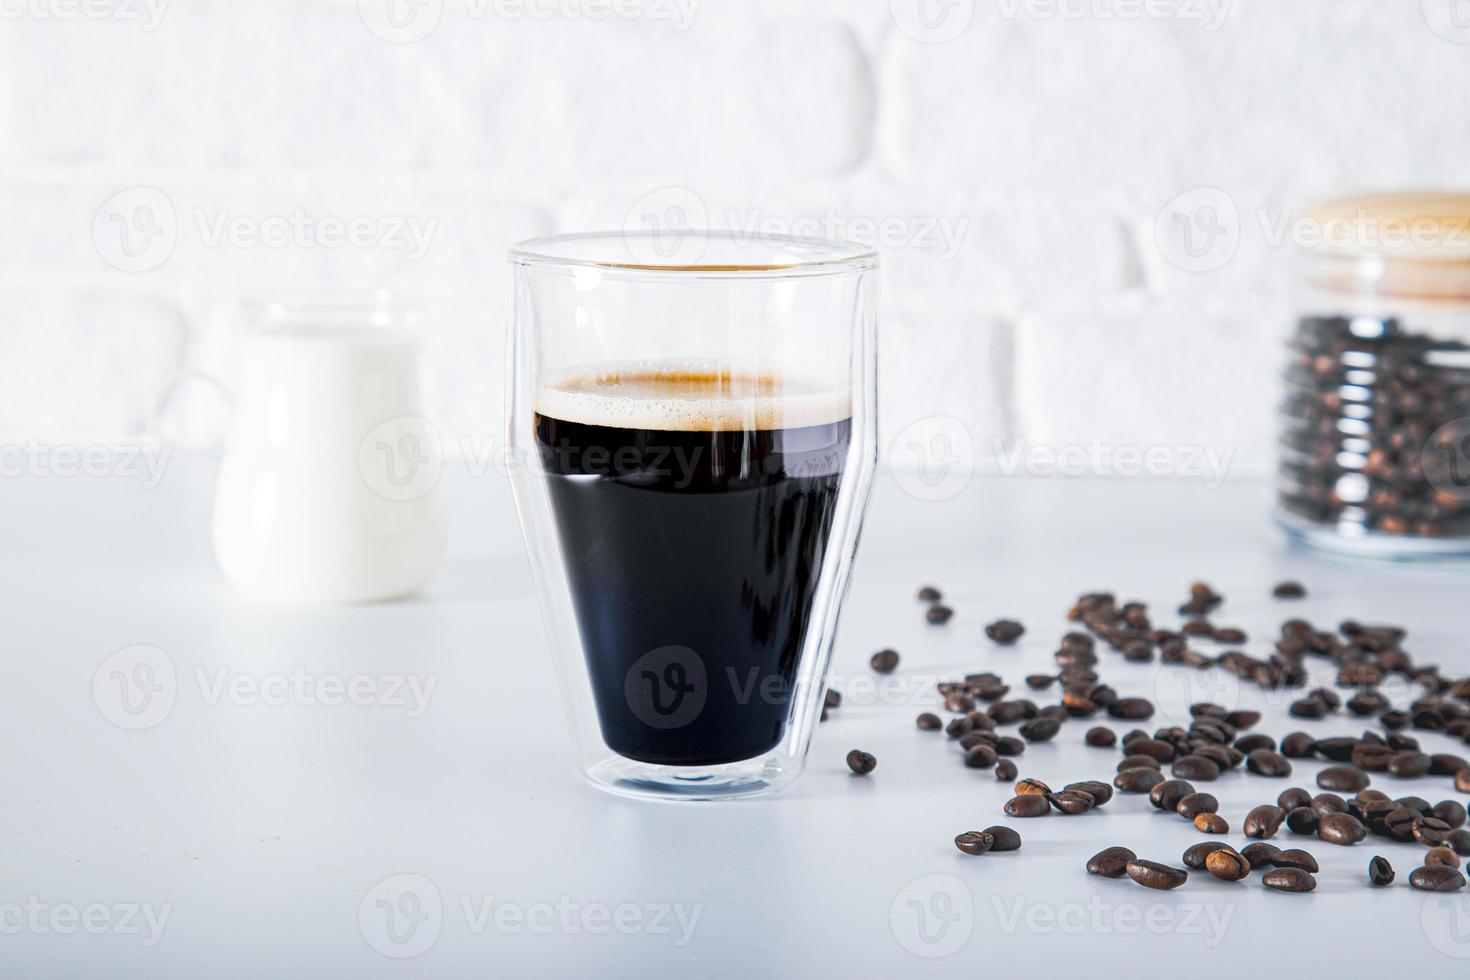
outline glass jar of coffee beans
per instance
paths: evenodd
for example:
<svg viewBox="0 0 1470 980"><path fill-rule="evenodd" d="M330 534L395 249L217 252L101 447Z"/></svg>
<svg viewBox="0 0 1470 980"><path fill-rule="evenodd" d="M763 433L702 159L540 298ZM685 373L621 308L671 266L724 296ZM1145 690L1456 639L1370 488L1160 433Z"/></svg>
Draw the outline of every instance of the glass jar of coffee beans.
<svg viewBox="0 0 1470 980"><path fill-rule="evenodd" d="M1278 520L1293 538L1313 548L1382 559L1470 558L1470 194L1387 194L1336 200L1310 210L1298 227L1302 271L1300 317L1289 343L1279 447Z"/></svg>

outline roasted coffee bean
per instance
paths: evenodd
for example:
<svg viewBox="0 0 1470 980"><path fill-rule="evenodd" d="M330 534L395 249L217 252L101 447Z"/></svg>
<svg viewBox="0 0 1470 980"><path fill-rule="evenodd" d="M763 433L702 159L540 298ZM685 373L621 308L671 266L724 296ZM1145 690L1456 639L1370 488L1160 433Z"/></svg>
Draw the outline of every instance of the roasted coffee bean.
<svg viewBox="0 0 1470 980"><path fill-rule="evenodd" d="M858 775L865 775L872 772L876 768L877 761L875 757L869 753L854 749L847 754L846 761L852 772Z"/></svg>
<svg viewBox="0 0 1470 980"><path fill-rule="evenodd" d="M1020 818L1028 818L1046 815L1051 809L1046 797L1039 794L1028 794L1014 797L1004 805L1004 810L1007 815Z"/></svg>
<svg viewBox="0 0 1470 980"><path fill-rule="evenodd" d="M1470 856L1470 829L1461 828L1453 830L1446 834L1445 845L1450 847L1458 854L1462 856Z"/></svg>
<svg viewBox="0 0 1470 980"><path fill-rule="evenodd" d="M1161 765L1158 760L1151 756L1139 755L1128 755L1117 764L1117 772L1132 768L1148 768L1157 771L1161 770Z"/></svg>
<svg viewBox="0 0 1470 980"><path fill-rule="evenodd" d="M1090 794L1079 790L1067 790L1049 797L1049 802L1060 812L1066 815L1075 815L1087 812L1096 805L1094 797Z"/></svg>
<svg viewBox="0 0 1470 980"><path fill-rule="evenodd" d="M1150 801L1155 808L1171 812L1175 811L1180 800L1191 794L1195 793L1195 788L1188 782L1177 778L1160 782L1152 786L1149 791Z"/></svg>
<svg viewBox="0 0 1470 980"><path fill-rule="evenodd" d="M1386 886L1392 883L1395 878L1395 873L1390 863L1384 857L1376 856L1369 861L1369 879L1372 884L1378 886Z"/></svg>
<svg viewBox="0 0 1470 980"><path fill-rule="evenodd" d="M969 831L956 836L954 840L955 846L962 852L972 855L981 855L986 853L994 847L994 839L991 834L981 831Z"/></svg>
<svg viewBox="0 0 1470 980"><path fill-rule="evenodd" d="M1355 695L1346 702L1346 706L1350 712L1357 716L1362 717L1381 714L1389 708L1389 700L1377 691L1364 691Z"/></svg>
<svg viewBox="0 0 1470 980"><path fill-rule="evenodd" d="M873 671L882 674L889 674L898 666L900 658L898 652L892 649L884 649L872 655L870 659L870 666Z"/></svg>
<svg viewBox="0 0 1470 980"><path fill-rule="evenodd" d="M1188 878L1188 871L1170 867L1156 862L1139 859L1134 859L1127 862L1126 869L1128 876L1141 885L1152 889L1165 890L1176 888L1184 884Z"/></svg>
<svg viewBox="0 0 1470 980"><path fill-rule="evenodd" d="M1228 822L1217 813L1201 813L1195 816L1192 821L1197 829L1204 833L1219 835L1228 833L1230 829Z"/></svg>
<svg viewBox="0 0 1470 980"><path fill-rule="evenodd" d="M1246 846L1241 851L1242 855L1247 858L1253 869L1258 869L1271 863L1275 855L1280 852L1280 848L1268 843L1259 841Z"/></svg>
<svg viewBox="0 0 1470 980"><path fill-rule="evenodd" d="M1426 816L1430 814L1432 809L1432 805L1422 797L1414 796L1405 796L1394 800L1399 806L1413 811L1421 816Z"/></svg>
<svg viewBox="0 0 1470 980"><path fill-rule="evenodd" d="M1238 881L1247 877L1252 869L1250 862L1232 847L1226 846L1211 851L1205 858L1205 867L1212 876L1227 881Z"/></svg>
<svg viewBox="0 0 1470 980"><path fill-rule="evenodd" d="M992 703L985 713L997 724L1002 725L1015 723L1034 716L1034 705L1024 700L1011 700Z"/></svg>
<svg viewBox="0 0 1470 980"><path fill-rule="evenodd" d="M1029 742L1044 742L1049 740L1057 734L1061 725L1053 718L1039 717L1021 724L1018 732Z"/></svg>
<svg viewBox="0 0 1470 980"><path fill-rule="evenodd" d="M1467 821L1467 811L1465 806L1456 801L1450 800L1444 800L1434 806L1431 812L1433 816L1447 824L1450 829L1462 827Z"/></svg>
<svg viewBox="0 0 1470 980"><path fill-rule="evenodd" d="M1127 874L1127 865L1136 859L1136 854L1126 847L1114 846L1102 850L1089 859L1086 866L1088 873L1109 878L1119 878Z"/></svg>
<svg viewBox="0 0 1470 980"><path fill-rule="evenodd" d="M1431 762L1430 775L1456 775L1463 771L1470 770L1470 763L1462 757L1455 755L1442 753L1431 755Z"/></svg>
<svg viewBox="0 0 1470 980"><path fill-rule="evenodd" d="M1373 772L1380 772L1386 770L1388 763L1394 754L1393 750L1386 745L1381 745L1364 742L1359 744L1353 749L1350 759L1353 765L1363 770Z"/></svg>
<svg viewBox="0 0 1470 980"><path fill-rule="evenodd" d="M1123 770L1116 775L1113 781L1114 787L1123 793L1145 793L1164 781L1165 777L1158 770L1141 767L1136 767Z"/></svg>
<svg viewBox="0 0 1470 980"><path fill-rule="evenodd" d="M1284 737L1280 743L1280 752L1288 758L1309 758L1314 754L1315 746L1315 739L1306 733L1298 732L1293 732Z"/></svg>
<svg viewBox="0 0 1470 980"><path fill-rule="evenodd" d="M1306 589L1300 582L1288 580L1277 584L1273 590L1273 597L1280 599L1300 599L1306 596Z"/></svg>
<svg viewBox="0 0 1470 980"><path fill-rule="evenodd" d="M987 769L995 765L998 756L994 747L984 744L978 744L966 752L963 762L965 767L973 769Z"/></svg>
<svg viewBox="0 0 1470 980"><path fill-rule="evenodd" d="M986 828L983 832L991 836L992 842L990 850L994 852L1002 852L1018 850L1022 845L1021 836L1014 830L1003 825L997 825Z"/></svg>
<svg viewBox="0 0 1470 980"><path fill-rule="evenodd" d="M1087 745L1095 747L1106 748L1114 746L1117 741L1117 735L1110 729L1100 726L1089 729L1084 737Z"/></svg>
<svg viewBox="0 0 1470 980"><path fill-rule="evenodd" d="M1217 798L1211 794L1195 792L1187 795L1177 801L1175 811L1187 819L1193 820L1199 815L1209 813L1217 813L1219 809L1219 803Z"/></svg>
<svg viewBox="0 0 1470 980"><path fill-rule="evenodd" d="M939 717L933 713L925 712L917 716L916 721L916 726L922 730L929 731L938 730L943 727L943 723Z"/></svg>
<svg viewBox="0 0 1470 980"><path fill-rule="evenodd" d="M1263 874L1262 881L1265 886L1275 890L1300 893L1312 891L1316 886L1316 879L1312 874L1297 867L1287 867L1283 868L1275 868Z"/></svg>
<svg viewBox="0 0 1470 980"><path fill-rule="evenodd" d="M1218 643L1235 645L1245 643L1248 638L1244 630L1237 628L1217 628L1214 632L1214 638Z"/></svg>
<svg viewBox="0 0 1470 980"><path fill-rule="evenodd" d="M1261 712L1247 709L1240 709L1229 712L1224 719L1237 730L1242 730L1254 727L1262 718Z"/></svg>
<svg viewBox="0 0 1470 980"><path fill-rule="evenodd" d="M1110 784L1093 780L1088 780L1069 784L1063 787L1063 792L1077 790L1089 793L1094 799L1095 805L1101 807L1111 800L1114 790Z"/></svg>
<svg viewBox="0 0 1470 980"><path fill-rule="evenodd" d="M1317 785L1323 789L1335 792L1346 792L1355 793L1366 788L1370 782L1368 775L1355 767L1347 766L1331 766L1321 771L1317 776Z"/></svg>
<svg viewBox="0 0 1470 980"><path fill-rule="evenodd" d="M931 624L936 625L942 625L947 623L952 617L954 612L951 608L941 604L936 603L927 609L925 615L926 620Z"/></svg>
<svg viewBox="0 0 1470 980"><path fill-rule="evenodd" d="M1320 839L1329 843L1344 846L1356 844L1365 838L1367 834L1366 829L1358 819L1347 813L1331 813L1320 818L1317 832Z"/></svg>
<svg viewBox="0 0 1470 980"><path fill-rule="evenodd" d="M1387 771L1393 775L1402 778L1417 778L1427 774L1432 763L1431 757L1424 753L1416 751L1405 751L1394 754L1387 762Z"/></svg>
<svg viewBox="0 0 1470 980"><path fill-rule="evenodd" d="M1299 807L1288 812L1285 822L1289 830L1295 834L1305 836L1313 835L1317 832L1320 820L1318 814L1309 807Z"/></svg>
<svg viewBox="0 0 1470 980"><path fill-rule="evenodd" d="M1125 747L1129 755L1140 755L1147 756L1161 763L1172 761L1176 754L1175 747L1170 743L1159 739L1149 738L1131 740Z"/></svg>
<svg viewBox="0 0 1470 980"><path fill-rule="evenodd" d="M1018 769L1016 763L1010 759L1002 758L997 761L994 772L998 782L1009 782L1015 779L1018 774Z"/></svg>
<svg viewBox="0 0 1470 980"><path fill-rule="evenodd" d="M1014 789L1015 795L1039 795L1046 796L1052 793L1051 788L1044 782L1038 779L1026 778L1017 783Z"/></svg>
<svg viewBox="0 0 1470 980"><path fill-rule="evenodd" d="M1361 740L1349 737L1331 737L1318 740L1314 743L1314 753L1332 762L1346 762L1350 760L1354 749L1361 745Z"/></svg>
<svg viewBox="0 0 1470 980"><path fill-rule="evenodd" d="M994 748L999 755L1012 757L1022 755L1025 751L1026 743L1020 739L1012 736L1002 736L997 738Z"/></svg>
<svg viewBox="0 0 1470 980"><path fill-rule="evenodd" d="M1347 806L1342 797L1330 792L1319 794L1313 798L1309 805L1320 817L1332 813L1343 812Z"/></svg>
<svg viewBox="0 0 1470 980"><path fill-rule="evenodd" d="M1414 822L1411 826L1412 838L1416 841L1430 847L1438 846L1447 844L1449 830L1441 826L1442 822L1426 817Z"/></svg>
<svg viewBox="0 0 1470 980"><path fill-rule="evenodd" d="M1310 853L1300 849L1287 849L1280 851L1271 857L1271 863L1277 867L1295 867L1316 874L1319 870L1318 862Z"/></svg>
<svg viewBox="0 0 1470 980"><path fill-rule="evenodd" d="M1151 701L1143 698L1131 697L1133 698L1120 698L1108 705L1108 713L1113 717L1128 720L1141 720L1149 718L1154 714L1154 707Z"/></svg>
<svg viewBox="0 0 1470 980"><path fill-rule="evenodd" d="M1227 843L1220 841L1206 841L1191 846L1183 853L1182 860L1186 867L1195 869L1204 868L1208 855L1216 850L1229 847Z"/></svg>
<svg viewBox="0 0 1470 980"><path fill-rule="evenodd" d="M1248 770L1259 775L1274 778L1284 778L1290 776L1292 769L1291 765L1287 758L1276 751L1264 748L1259 748L1247 753L1246 766Z"/></svg>
<svg viewBox="0 0 1470 980"><path fill-rule="evenodd" d="M1276 804L1283 809L1289 811L1310 805L1312 795L1304 789L1297 787L1292 787L1279 794Z"/></svg>
<svg viewBox="0 0 1470 980"><path fill-rule="evenodd" d="M942 599L942 594L936 587L930 586L926 586L919 588L918 597L921 601L936 602Z"/></svg>
<svg viewBox="0 0 1470 980"><path fill-rule="evenodd" d="M1427 865L1443 865L1459 869L1461 865L1459 857L1452 848L1442 845L1428 849L1423 862Z"/></svg>
<svg viewBox="0 0 1470 980"><path fill-rule="evenodd" d="M1325 717L1331 710L1325 701L1318 697L1310 696L1292 702L1289 707L1288 712L1292 717L1311 719L1319 719Z"/></svg>
<svg viewBox="0 0 1470 980"><path fill-rule="evenodd" d="M1024 626L1020 623L1013 620L1002 619L986 626L984 632L993 642L1003 645L1012 645L1026 632Z"/></svg>
<svg viewBox="0 0 1470 980"><path fill-rule="evenodd" d="M1243 824L1243 832L1247 837L1264 839L1272 837L1276 834L1285 818L1285 812L1278 806L1266 804L1253 808L1247 815Z"/></svg>
<svg viewBox="0 0 1470 980"><path fill-rule="evenodd" d="M1462 890L1466 885L1466 879L1462 873L1456 869L1443 865L1426 865L1411 872L1409 880L1412 887L1420 890L1442 892L1450 892Z"/></svg>
<svg viewBox="0 0 1470 980"><path fill-rule="evenodd" d="M993 748L997 738L992 732L974 732L963 736L957 741L962 751L967 752L976 747L982 745Z"/></svg>
<svg viewBox="0 0 1470 980"><path fill-rule="evenodd" d="M1215 762L1200 754L1191 754L1175 760L1170 770L1174 776L1181 779L1191 779L1208 782L1216 780L1220 775L1221 767Z"/></svg>
<svg viewBox="0 0 1470 980"><path fill-rule="evenodd" d="M1025 684L1034 690L1044 690L1049 688L1055 684L1058 678L1054 675L1040 674L1032 674L1025 677Z"/></svg>

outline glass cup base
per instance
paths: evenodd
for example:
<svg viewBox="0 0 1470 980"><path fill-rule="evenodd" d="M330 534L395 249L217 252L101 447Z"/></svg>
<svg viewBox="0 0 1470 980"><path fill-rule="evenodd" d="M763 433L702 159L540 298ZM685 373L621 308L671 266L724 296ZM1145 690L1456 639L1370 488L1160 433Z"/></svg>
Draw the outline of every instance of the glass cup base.
<svg viewBox="0 0 1470 980"><path fill-rule="evenodd" d="M1413 537L1373 532L1346 533L1331 525L1313 523L1290 514L1278 514L1276 520L1292 544L1310 551L1331 557L1376 562L1462 562L1470 560L1470 538L1459 537L1449 538Z"/></svg>
<svg viewBox="0 0 1470 980"><path fill-rule="evenodd" d="M778 792L790 784L800 772L799 764L773 754L741 762L715 766L666 766L639 762L619 756L606 758L585 770L586 777L597 788L621 797L672 802L706 802L753 798Z"/></svg>

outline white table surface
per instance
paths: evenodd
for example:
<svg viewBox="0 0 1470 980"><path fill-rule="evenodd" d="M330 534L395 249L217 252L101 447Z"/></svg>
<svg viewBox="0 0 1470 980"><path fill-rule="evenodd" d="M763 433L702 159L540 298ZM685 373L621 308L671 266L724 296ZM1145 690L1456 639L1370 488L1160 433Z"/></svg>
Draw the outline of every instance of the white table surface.
<svg viewBox="0 0 1470 980"><path fill-rule="evenodd" d="M446 471L452 557L420 600L367 607L287 610L250 607L229 592L213 567L207 536L212 464L176 458L156 490L128 480L32 478L0 480L0 607L6 626L0 755L0 972L7 976L926 976L1028 969L1104 976L1159 972L1192 960L1189 976L1273 975L1331 967L1464 976L1470 954L1470 898L1450 905L1406 887L1419 847L1371 841L1348 849L1295 837L1323 863L1316 894L1287 896L1198 874L1169 894L1085 874L1085 858L1111 843L1172 864L1202 834L1132 796L1083 817L1005 820L1006 786L961 766L955 744L912 723L933 700L929 678L991 668L1014 682L1048 666L1070 602L1079 592L1106 587L1171 610L1194 579L1206 578L1229 598L1217 621L1250 628L1256 653L1284 616L1302 614L1332 625L1347 616L1407 624L1415 656L1467 673L1466 575L1443 570L1363 569L1288 553L1267 519L1267 487L981 479L945 503L920 502L880 477L834 661L850 699L817 733L807 773L782 796L740 803L665 805L615 799L583 784L574 767L507 488L502 478ZM221 677L291 675L315 677L416 675L437 685L419 717L402 704L263 703L211 693ZM125 731L96 702L93 677L112 652L140 643L163 649L177 673L173 708L151 727ZM1021 772L1053 782L1111 777L1119 753L1083 747L1084 721L1019 759ZM417 958L390 959L377 898L406 882L421 891ZM1169 708L1148 725L1167 724L1187 698L1178 676L1104 655L1102 675L1125 694L1163 695ZM1236 830L1246 809L1289 784L1233 772L1211 786ZM1025 837L1021 852L971 859L951 846L954 834L1005 821ZM901 669L881 696L859 696L869 654L889 644L903 652ZM1365 727L1349 719L1292 723L1278 697L1260 731L1349 734ZM958 613L948 628L926 626L913 592L926 581L941 585ZM1019 617L1030 631L1015 649L993 648L979 630L999 616ZM1394 888L1370 889L1365 870L1373 853L1388 855L1400 874ZM1270 599L1269 585L1288 575L1306 581L1313 596L1290 606ZM870 778L849 776L842 757L859 746L880 760ZM1388 784L1436 800L1454 795L1447 779ZM1319 764L1298 762L1290 784L1311 786ZM1451 739L1424 734L1429 751L1451 751ZM1265 703L1252 688L1238 693L1240 707ZM144 913L168 917L151 938ZM68 916L94 916L90 935Z"/></svg>

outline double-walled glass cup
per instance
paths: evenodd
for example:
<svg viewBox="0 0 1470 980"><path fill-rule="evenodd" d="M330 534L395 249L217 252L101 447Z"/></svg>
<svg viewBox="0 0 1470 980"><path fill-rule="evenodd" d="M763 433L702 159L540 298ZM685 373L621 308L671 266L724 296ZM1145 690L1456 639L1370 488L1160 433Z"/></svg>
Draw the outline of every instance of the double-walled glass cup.
<svg viewBox="0 0 1470 980"><path fill-rule="evenodd" d="M876 462L875 401L876 256L866 247L780 237L685 234L586 234L528 241L510 252L515 281L508 422L516 498L564 701L583 773L597 786L627 795L669 799L722 799L774 792L798 776L821 710L824 681Z"/></svg>

